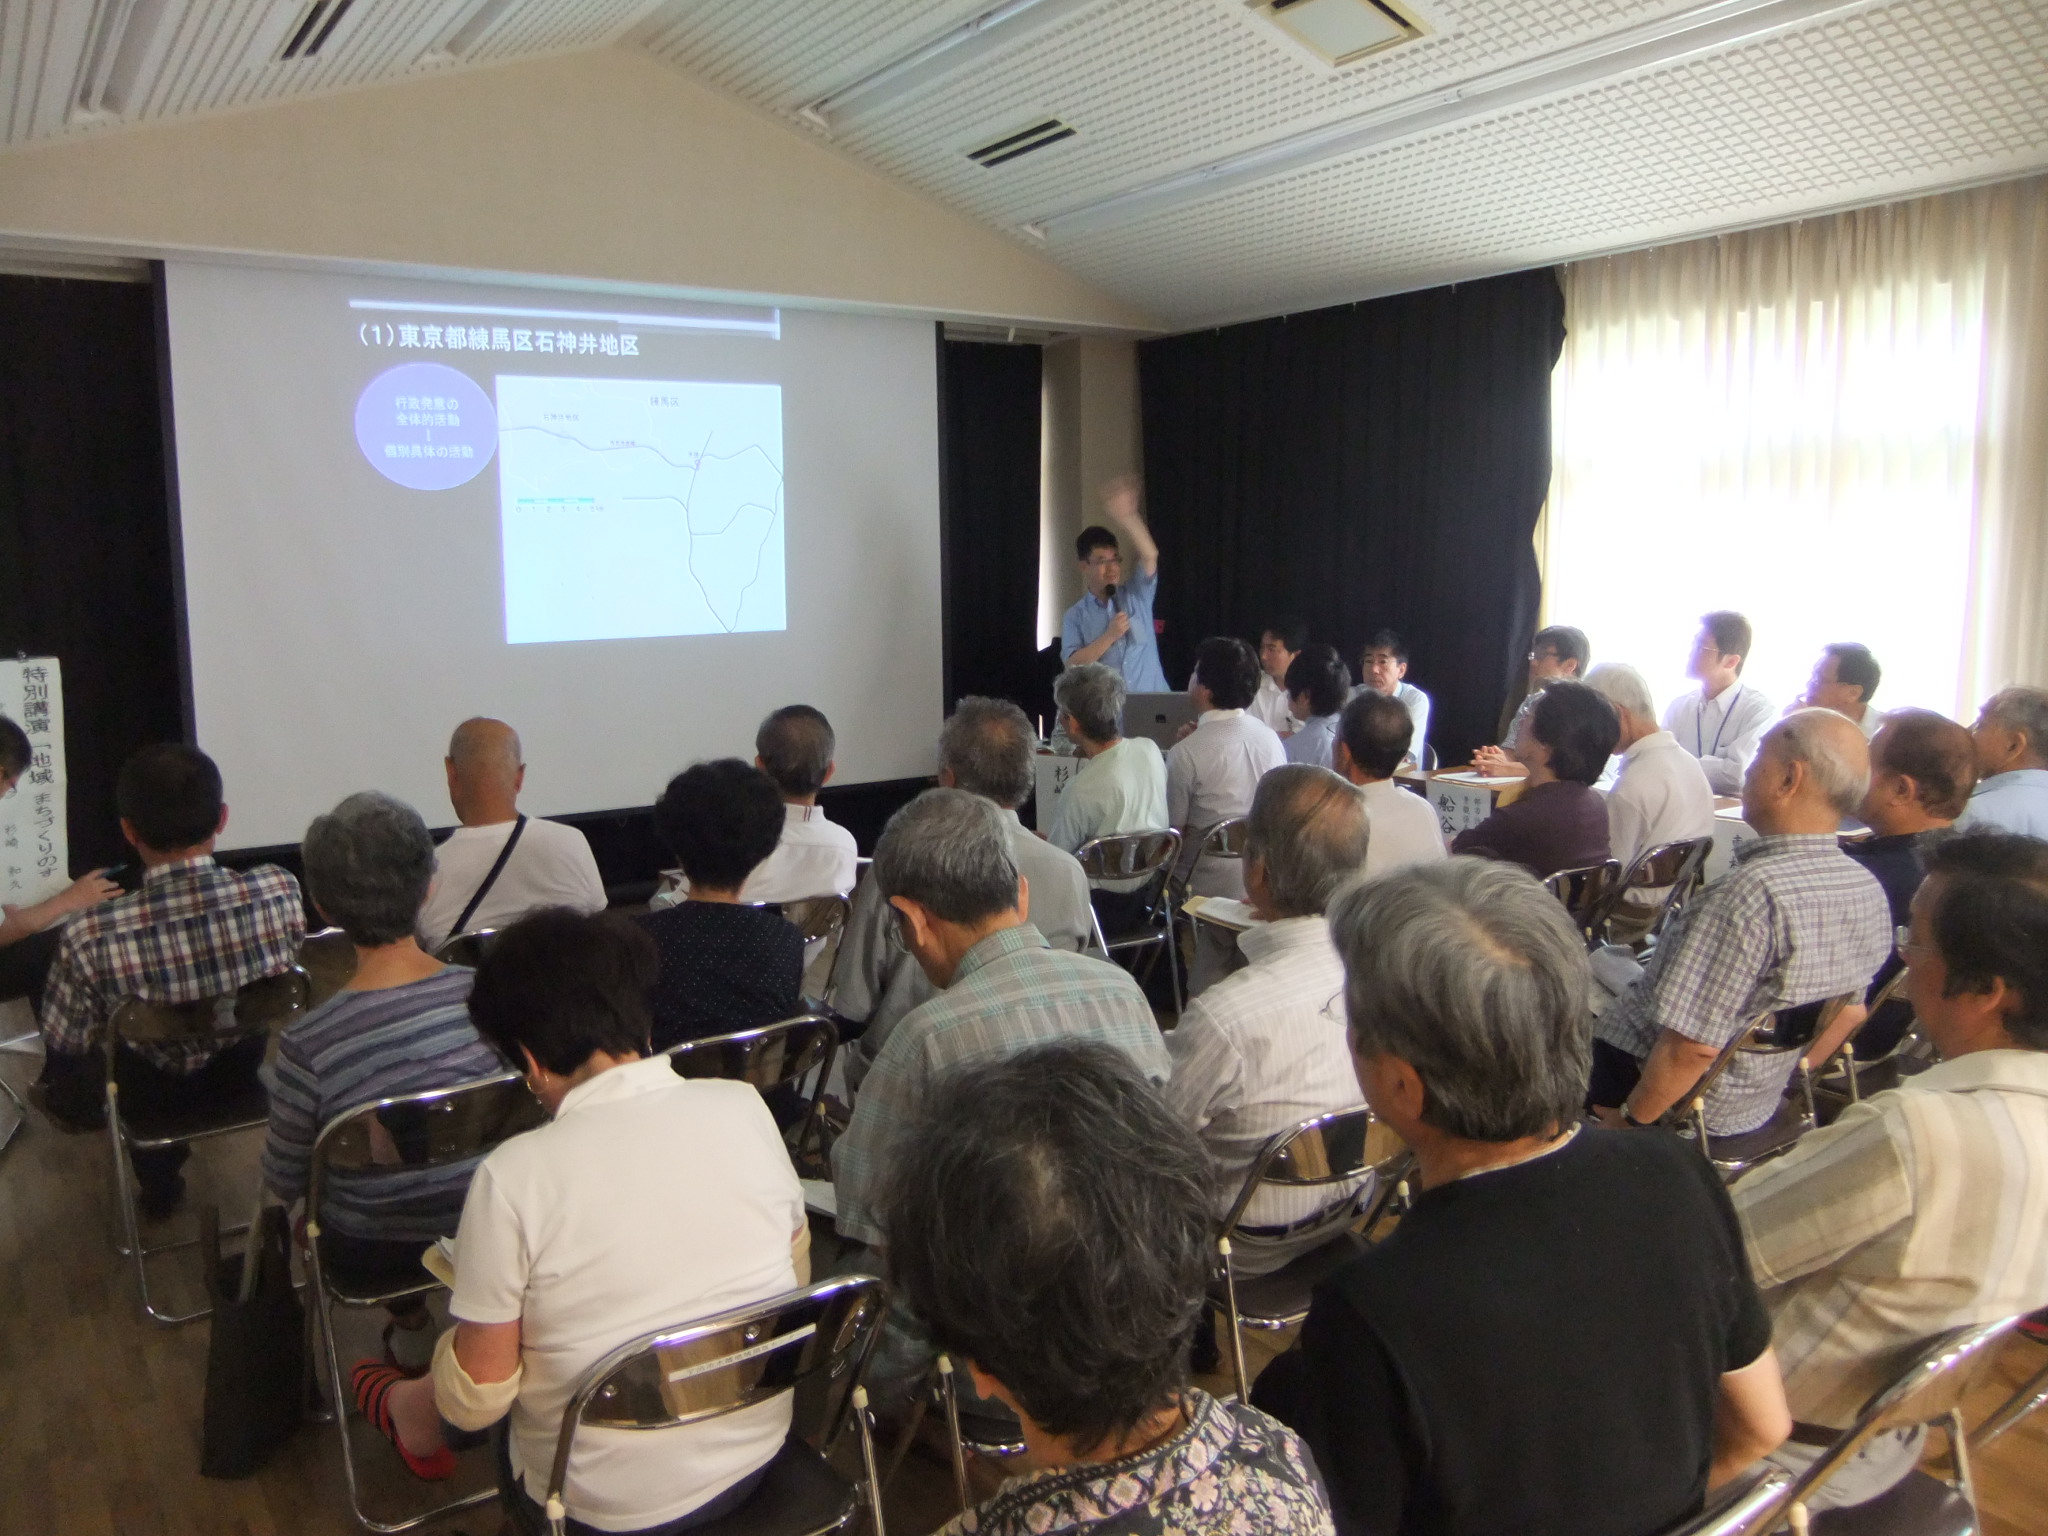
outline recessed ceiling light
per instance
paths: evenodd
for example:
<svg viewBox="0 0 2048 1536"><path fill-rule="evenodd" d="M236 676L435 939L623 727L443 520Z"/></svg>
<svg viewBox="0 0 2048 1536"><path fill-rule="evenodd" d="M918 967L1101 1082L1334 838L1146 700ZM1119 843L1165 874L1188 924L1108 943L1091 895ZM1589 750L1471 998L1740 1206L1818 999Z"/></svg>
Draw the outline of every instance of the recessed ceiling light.
<svg viewBox="0 0 2048 1536"><path fill-rule="evenodd" d="M1267 20L1328 65L1342 66L1424 34L1421 23L1383 0L1254 0L1255 9Z"/></svg>

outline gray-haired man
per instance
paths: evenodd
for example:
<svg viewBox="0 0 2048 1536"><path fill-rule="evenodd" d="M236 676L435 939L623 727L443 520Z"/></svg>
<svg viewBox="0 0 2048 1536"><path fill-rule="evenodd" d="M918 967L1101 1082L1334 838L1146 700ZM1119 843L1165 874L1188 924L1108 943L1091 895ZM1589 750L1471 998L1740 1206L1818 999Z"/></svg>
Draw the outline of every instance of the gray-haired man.
<svg viewBox="0 0 2048 1536"><path fill-rule="evenodd" d="M1074 857L1022 827L1015 810L1034 790L1036 732L1020 708L1009 701L972 696L963 698L940 731L938 784L970 792L994 804L1009 835L1011 858L1031 886L1033 925L1052 946L1077 952L1089 943L1093 928L1087 881ZM889 905L871 879L857 890L828 1001L836 1014L866 1026L844 1057L848 1086L856 1090L898 1021L933 995L933 987L896 937Z"/></svg>
<svg viewBox="0 0 2048 1536"><path fill-rule="evenodd" d="M1955 825L1962 830L1995 830L2048 839L2048 690L2013 686L2000 692L1984 705L1971 731L1977 749L1979 780L1968 806Z"/></svg>
<svg viewBox="0 0 2048 1536"><path fill-rule="evenodd" d="M1156 1083L1167 1079L1169 1058L1142 990L1128 974L1108 961L1054 949L1028 919L1035 893L1014 858L1009 818L986 798L959 789L928 790L892 818L878 846L870 879L913 962L937 992L897 1022L866 1076L850 1125L832 1151L838 1230L843 1238L880 1246L881 1185L895 1142L939 1074L963 1062L1001 1057L1052 1039L1092 1038L1126 1053Z"/></svg>
<svg viewBox="0 0 2048 1536"><path fill-rule="evenodd" d="M1268 773L1258 787L1248 819L1244 877L1247 900L1263 923L1238 937L1247 966L1204 991L1167 1038L1175 1069L1165 1091L1169 1103L1201 1136L1218 1170L1217 1212L1227 1214L1252 1163L1271 1136L1311 1116L1358 1104L1338 1000L1344 972L1323 916L1333 896L1364 868L1370 835L1363 793L1326 768L1294 763ZM1351 1190L1266 1188L1254 1197L1245 1217L1253 1225L1233 1245L1236 1265L1244 1274L1267 1274L1330 1236L1308 1220Z"/></svg>
<svg viewBox="0 0 2048 1536"><path fill-rule="evenodd" d="M1165 761L1157 744L1148 739L1122 736L1122 717L1127 688L1120 672L1098 663L1070 667L1056 680L1054 692L1064 727L1085 764L1060 793L1046 837L1053 845L1072 853L1093 839L1118 833L1168 828Z"/></svg>

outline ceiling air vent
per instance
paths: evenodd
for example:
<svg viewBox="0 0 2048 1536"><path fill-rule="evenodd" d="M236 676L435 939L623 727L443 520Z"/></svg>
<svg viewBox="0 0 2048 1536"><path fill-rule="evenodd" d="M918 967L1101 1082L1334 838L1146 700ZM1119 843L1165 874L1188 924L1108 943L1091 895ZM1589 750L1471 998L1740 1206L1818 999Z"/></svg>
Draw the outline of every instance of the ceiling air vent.
<svg viewBox="0 0 2048 1536"><path fill-rule="evenodd" d="M1047 118L968 152L968 158L985 168L993 168L1076 135L1076 129L1056 118Z"/></svg>
<svg viewBox="0 0 2048 1536"><path fill-rule="evenodd" d="M293 28L275 55L277 62L305 61L316 58L351 8L355 0L311 0L297 26Z"/></svg>
<svg viewBox="0 0 2048 1536"><path fill-rule="evenodd" d="M1426 30L1418 20L1387 0L1251 0L1254 11L1326 65L1345 66L1384 49L1421 37Z"/></svg>

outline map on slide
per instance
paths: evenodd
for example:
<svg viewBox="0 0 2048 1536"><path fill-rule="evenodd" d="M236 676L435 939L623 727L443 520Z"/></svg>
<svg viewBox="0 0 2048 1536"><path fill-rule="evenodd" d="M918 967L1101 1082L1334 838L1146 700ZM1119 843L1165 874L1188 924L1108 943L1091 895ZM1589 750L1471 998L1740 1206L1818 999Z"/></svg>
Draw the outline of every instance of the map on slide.
<svg viewBox="0 0 2048 1536"><path fill-rule="evenodd" d="M783 630L786 626L781 388L772 384L500 376L496 380L507 643L511 644Z"/></svg>

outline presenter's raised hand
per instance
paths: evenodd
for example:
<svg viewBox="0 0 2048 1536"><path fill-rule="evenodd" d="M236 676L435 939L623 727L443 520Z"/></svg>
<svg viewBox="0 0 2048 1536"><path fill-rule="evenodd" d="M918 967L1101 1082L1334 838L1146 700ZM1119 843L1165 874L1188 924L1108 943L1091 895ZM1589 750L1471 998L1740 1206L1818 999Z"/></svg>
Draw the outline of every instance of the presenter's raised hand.
<svg viewBox="0 0 2048 1536"><path fill-rule="evenodd" d="M1142 482L1136 475L1114 477L1103 485L1101 492L1106 516L1117 526L1128 541L1137 569L1148 579L1157 571L1159 552L1141 512Z"/></svg>

